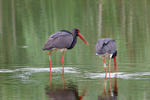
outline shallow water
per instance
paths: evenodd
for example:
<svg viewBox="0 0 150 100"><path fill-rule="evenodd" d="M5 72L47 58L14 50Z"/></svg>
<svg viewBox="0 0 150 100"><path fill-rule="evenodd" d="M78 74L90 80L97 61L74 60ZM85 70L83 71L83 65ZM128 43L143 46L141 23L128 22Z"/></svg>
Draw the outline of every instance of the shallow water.
<svg viewBox="0 0 150 100"><path fill-rule="evenodd" d="M150 7L148 6L150 3L148 0L137 1L133 0L118 0L114 1L106 0L74 0L76 1L68 0L61 1L51 0L28 0L24 1L16 0L0 0L0 100L55 100L56 98L59 100L78 100L81 98L84 100L150 100L150 86L149 88L150 80L150 51L149 53L150 45L149 46L150 38L150 12L149 14ZM64 67L65 65L64 73L65 71L64 79L62 73L62 66L61 61L62 53L58 50L51 53L52 65L52 78L50 82L49 70L48 51L42 51L43 45L51 34L60 30L65 29L70 31L75 27L80 29L81 34L85 37L89 44L87 47L79 38L77 44L72 50L68 50L65 54ZM107 37L115 39L117 46L118 53L117 56L117 71L115 74L114 70L113 59L111 62L111 78L109 78L109 74L107 74L107 81L106 79L102 59L96 56L95 47L96 43L99 38L105 38ZM109 62L107 58L105 62Z"/></svg>

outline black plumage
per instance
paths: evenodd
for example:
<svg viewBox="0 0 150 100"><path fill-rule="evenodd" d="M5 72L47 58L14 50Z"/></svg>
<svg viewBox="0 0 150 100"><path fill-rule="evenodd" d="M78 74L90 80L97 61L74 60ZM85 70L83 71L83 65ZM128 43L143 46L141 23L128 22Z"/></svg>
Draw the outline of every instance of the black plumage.
<svg viewBox="0 0 150 100"><path fill-rule="evenodd" d="M109 64L108 62L109 70L109 77L111 77L110 72L111 74L110 62L111 64L111 59L115 60L114 61L114 68L116 73L117 71L117 65L116 60L117 52L115 40L114 40L110 38L101 38L103 39L99 39L97 42L96 47L96 54L102 57L104 63L105 77L107 77L107 72L105 60L105 57L108 57L109 59Z"/></svg>
<svg viewBox="0 0 150 100"><path fill-rule="evenodd" d="M112 59L113 58L117 55L116 45L115 40L114 40L110 38L101 38L103 39L99 39L97 42L96 47L96 54L99 55L103 56L108 55L112 55Z"/></svg>
<svg viewBox="0 0 150 100"><path fill-rule="evenodd" d="M49 50L57 48L58 49L62 49L66 48L69 49L73 48L75 44L77 41L77 29L73 29L72 33L68 31L64 30L62 30L53 34L50 36L49 36L48 40L45 44L43 48L43 50Z"/></svg>
<svg viewBox="0 0 150 100"><path fill-rule="evenodd" d="M77 37L78 37L82 40L83 40L84 43L88 45L88 43L83 37L80 33L80 30L75 28L71 31L73 32L70 32L66 30L62 30L53 34L50 36L49 37L47 41L44 45L43 50L49 50L49 63L50 67L49 65L50 69L50 81L51 79L51 56L50 58L51 54L51 51L54 49L62 49L63 51L62 59L63 73L63 80L64 78L64 56L66 49L72 49L75 45L77 41Z"/></svg>

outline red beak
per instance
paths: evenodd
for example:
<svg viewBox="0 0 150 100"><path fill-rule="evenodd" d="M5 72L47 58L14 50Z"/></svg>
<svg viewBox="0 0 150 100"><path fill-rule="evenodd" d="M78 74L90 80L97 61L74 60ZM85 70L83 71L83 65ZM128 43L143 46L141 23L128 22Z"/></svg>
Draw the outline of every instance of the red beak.
<svg viewBox="0 0 150 100"><path fill-rule="evenodd" d="M88 43L83 37L80 33L79 31L78 34L78 35L83 42L88 45Z"/></svg>

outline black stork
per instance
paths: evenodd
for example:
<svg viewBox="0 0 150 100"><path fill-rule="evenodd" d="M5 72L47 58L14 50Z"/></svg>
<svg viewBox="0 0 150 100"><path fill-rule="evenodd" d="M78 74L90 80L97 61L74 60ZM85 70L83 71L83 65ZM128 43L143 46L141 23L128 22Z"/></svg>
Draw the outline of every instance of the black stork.
<svg viewBox="0 0 150 100"><path fill-rule="evenodd" d="M87 93L87 89L84 90L80 96L79 93L77 86L76 88L76 85L72 84L67 84L65 88L61 88L60 86L57 86L57 88L51 88L47 87L45 88L46 92L46 94L47 94L49 99L52 100L83 100L85 96Z"/></svg>
<svg viewBox="0 0 150 100"><path fill-rule="evenodd" d="M114 40L110 38L101 38L103 39L99 39L97 42L96 47L96 55L100 55L98 56L102 57L104 64L105 75L107 75L106 65L105 62L105 57L108 57L109 59L109 65L108 63L109 67L109 78L110 76L110 71L111 73L110 64L112 58L114 60L114 64L115 72L117 71L116 64L116 59L117 53L115 40Z"/></svg>
<svg viewBox="0 0 150 100"><path fill-rule="evenodd" d="M73 32L70 32L66 30L62 30L53 34L50 36L49 37L47 41L44 45L43 50L49 50L49 57L50 73L50 81L51 79L51 61L50 54L51 56L51 51L55 49L61 49L61 51L63 50L62 60L63 70L63 80L64 78L64 55L66 50L68 49L68 50L72 49L75 45L77 41L77 37L78 37L82 40L83 40L84 43L88 45L88 43L83 37L80 33L80 30L75 28L71 31Z"/></svg>
<svg viewBox="0 0 150 100"><path fill-rule="evenodd" d="M117 73L115 73L114 77L115 75L114 80L114 86L112 87L114 87L112 90L111 85L111 80L110 79L112 78L109 78L109 85L108 92L106 87L107 85L107 78L105 78L104 83L104 89L100 96L98 96L98 100L117 100L118 96L118 92L117 81Z"/></svg>

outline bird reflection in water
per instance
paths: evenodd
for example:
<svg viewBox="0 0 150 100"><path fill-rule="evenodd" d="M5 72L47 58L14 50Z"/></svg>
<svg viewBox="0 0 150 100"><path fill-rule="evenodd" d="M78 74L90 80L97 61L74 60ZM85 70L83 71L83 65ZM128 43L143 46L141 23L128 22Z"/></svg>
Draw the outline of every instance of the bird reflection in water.
<svg viewBox="0 0 150 100"><path fill-rule="evenodd" d="M117 82L117 75L115 72L114 83L114 88L112 91L111 84L111 79L109 76L109 85L108 92L106 91L107 79L105 76L104 86L104 90L102 94L100 95L102 96L98 96L98 100L117 100L118 93Z"/></svg>
<svg viewBox="0 0 150 100"><path fill-rule="evenodd" d="M86 94L86 90L82 92L84 93L81 94L81 96L79 96L78 90L76 85L70 84L68 85L66 85L65 89L64 87L62 88L58 87L60 88L56 87L58 88L53 88L47 87L46 90L46 94L47 94L49 99L52 100L83 100L83 98Z"/></svg>

